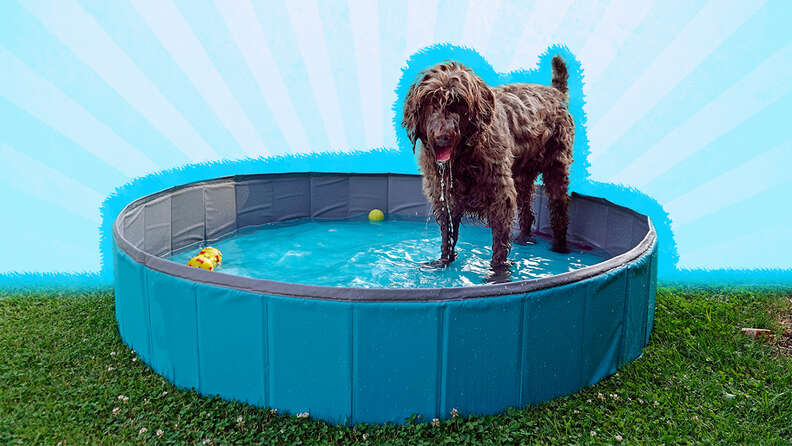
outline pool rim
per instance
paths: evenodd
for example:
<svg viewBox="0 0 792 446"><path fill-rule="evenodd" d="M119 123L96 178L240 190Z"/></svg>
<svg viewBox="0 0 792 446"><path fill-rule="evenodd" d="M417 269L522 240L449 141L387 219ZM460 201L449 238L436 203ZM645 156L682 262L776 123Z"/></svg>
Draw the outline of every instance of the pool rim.
<svg viewBox="0 0 792 446"><path fill-rule="evenodd" d="M350 302L435 302L474 299L521 294L562 286L592 278L624 266L652 252L657 243L657 233L650 218L631 209L602 198L571 192L572 199L592 200L631 214L635 217L646 219L648 230L640 242L625 252L595 264L577 270L541 278L511 282L458 287L418 288L361 288L302 284L264 279L253 278L194 268L154 255L136 247L122 235L121 225L128 212L151 201L187 188L232 180L236 182L243 178L294 175L325 176L397 176L417 178L422 176L415 174L380 173L308 172L283 172L283 173L232 175L177 185L140 198L131 202L117 215L113 225L113 238L117 247L137 263L164 274L204 284L246 291L257 294L272 295L298 298ZM538 186L536 193L542 193Z"/></svg>

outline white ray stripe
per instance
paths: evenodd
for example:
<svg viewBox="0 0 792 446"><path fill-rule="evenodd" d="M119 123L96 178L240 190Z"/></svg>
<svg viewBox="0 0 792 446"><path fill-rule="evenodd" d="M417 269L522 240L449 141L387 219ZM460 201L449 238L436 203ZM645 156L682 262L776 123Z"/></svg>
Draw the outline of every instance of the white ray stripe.
<svg viewBox="0 0 792 446"><path fill-rule="evenodd" d="M468 46L482 53L486 50L490 39L491 32L501 10L501 0L471 0L468 7L463 29L463 42Z"/></svg>
<svg viewBox="0 0 792 446"><path fill-rule="evenodd" d="M322 23L315 0L295 1L284 1L287 9L291 24L296 36L316 102L332 149L337 150L350 150L345 134L338 94L324 37Z"/></svg>
<svg viewBox="0 0 792 446"><path fill-rule="evenodd" d="M789 140L767 151L703 184L664 205L671 215L675 229L732 204L745 200L763 191L779 185L792 182L792 178L789 174L789 167L792 163L792 140Z"/></svg>
<svg viewBox="0 0 792 446"><path fill-rule="evenodd" d="M555 1L537 1L525 24L525 29L518 41L515 53L510 64L510 70L533 67L538 61L538 57L547 47L550 43L550 37L562 22L573 0L557 0Z"/></svg>
<svg viewBox="0 0 792 446"><path fill-rule="evenodd" d="M197 162L220 158L218 154L211 148L150 80L140 71L136 65L112 40L95 20L78 5L70 1L30 2L24 5L43 24L74 52L79 58L89 66L153 126L176 146L190 161Z"/></svg>
<svg viewBox="0 0 792 446"><path fill-rule="evenodd" d="M405 53L405 59L420 49L433 43L433 37L435 28L438 0L408 0L407 9L407 23Z"/></svg>
<svg viewBox="0 0 792 446"><path fill-rule="evenodd" d="M611 0L602 18L593 32L580 51L580 60L584 68L586 86L594 85L601 74L609 65L622 45L632 34L634 30L642 21L653 5L654 1L644 0L637 1L631 0Z"/></svg>
<svg viewBox="0 0 792 446"><path fill-rule="evenodd" d="M216 115L237 141L246 154L254 157L267 154L269 151L257 131L233 96L231 92L190 27L171 0L131 0L132 4L140 14L176 63L180 67L213 110Z"/></svg>
<svg viewBox="0 0 792 446"><path fill-rule="evenodd" d="M158 170L158 166L136 148L128 143L107 126L99 121L95 117L53 85L41 77L6 49L0 45L0 64L3 68L0 84L0 96L4 97L76 143L125 175L134 177Z"/></svg>
<svg viewBox="0 0 792 446"><path fill-rule="evenodd" d="M313 150L308 141L305 131L292 103L277 64L267 44L267 38L253 7L248 0L241 0L229 1L221 0L214 2L227 26L236 45L239 49L277 123L280 130L290 147L286 150L275 150L280 153L289 151L303 153Z"/></svg>
<svg viewBox="0 0 792 446"><path fill-rule="evenodd" d="M381 77L381 68L379 41L379 33L377 3L367 0L349 0L350 21L354 36L354 44L357 68L357 79L360 86L360 98L363 115L363 123L366 148L381 147L385 145L383 134L383 115Z"/></svg>
<svg viewBox="0 0 792 446"><path fill-rule="evenodd" d="M792 58L792 45L788 45L763 61L760 65L721 94L681 125L668 134L624 169L611 178L615 181L640 187L666 172L676 164L702 148L792 90L792 66L789 62Z"/></svg>
<svg viewBox="0 0 792 446"><path fill-rule="evenodd" d="M0 175L0 184L4 183L8 187L23 191L71 212L97 224L101 222L99 206L104 199L103 195L54 169L40 162L29 157L5 144L0 143L0 157L3 161L3 175Z"/></svg>
<svg viewBox="0 0 792 446"><path fill-rule="evenodd" d="M716 48L766 2L764 0L748 1L737 1L730 5L720 0L710 0L675 38L605 114L602 118L593 125L590 132L591 150L589 158L592 162L608 150L619 137L643 117L656 103L670 92L674 87L700 64L702 60Z"/></svg>

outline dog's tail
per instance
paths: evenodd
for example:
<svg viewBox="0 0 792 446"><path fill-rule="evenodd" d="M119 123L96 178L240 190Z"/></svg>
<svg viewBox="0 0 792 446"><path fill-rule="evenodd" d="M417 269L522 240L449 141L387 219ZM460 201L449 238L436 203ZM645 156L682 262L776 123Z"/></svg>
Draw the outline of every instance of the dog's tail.
<svg viewBox="0 0 792 446"><path fill-rule="evenodd" d="M566 65L563 59L560 55L555 55L552 60L552 85L557 89L566 95L568 93L567 82L569 77Z"/></svg>

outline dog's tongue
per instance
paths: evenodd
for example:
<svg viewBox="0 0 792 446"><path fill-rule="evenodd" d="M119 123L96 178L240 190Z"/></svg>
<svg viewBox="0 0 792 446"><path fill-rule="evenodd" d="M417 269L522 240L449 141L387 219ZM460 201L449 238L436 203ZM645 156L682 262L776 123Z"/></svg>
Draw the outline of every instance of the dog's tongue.
<svg viewBox="0 0 792 446"><path fill-rule="evenodd" d="M452 150L451 146L447 146L449 147L437 147L435 151L436 153L436 158L438 162L444 162L449 160L451 156L451 152Z"/></svg>

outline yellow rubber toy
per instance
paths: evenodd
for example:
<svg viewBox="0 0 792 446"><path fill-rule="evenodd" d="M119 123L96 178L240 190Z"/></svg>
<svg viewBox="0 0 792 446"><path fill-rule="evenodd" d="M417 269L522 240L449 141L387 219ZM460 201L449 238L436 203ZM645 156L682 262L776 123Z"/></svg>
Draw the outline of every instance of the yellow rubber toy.
<svg viewBox="0 0 792 446"><path fill-rule="evenodd" d="M373 222L383 221L385 217L385 216L382 210L378 209L374 209L370 211L368 215L368 219Z"/></svg>
<svg viewBox="0 0 792 446"><path fill-rule="evenodd" d="M207 256L203 255L197 255L189 260L187 264L189 266L203 269L211 271L215 269L216 264L213 259Z"/></svg>
<svg viewBox="0 0 792 446"><path fill-rule="evenodd" d="M214 260L215 265L219 265L222 261L222 253L218 249L211 247L206 247L200 251L198 255L203 255L210 258Z"/></svg>

